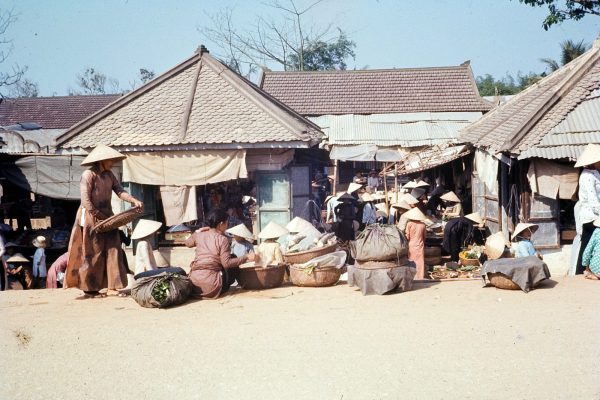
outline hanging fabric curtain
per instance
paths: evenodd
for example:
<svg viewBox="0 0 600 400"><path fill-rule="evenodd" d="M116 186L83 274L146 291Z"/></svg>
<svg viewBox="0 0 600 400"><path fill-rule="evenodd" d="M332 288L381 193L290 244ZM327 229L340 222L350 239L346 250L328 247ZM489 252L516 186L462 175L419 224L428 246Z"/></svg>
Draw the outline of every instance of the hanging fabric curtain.
<svg viewBox="0 0 600 400"><path fill-rule="evenodd" d="M246 160L246 150L206 150L204 151L167 151L132 153L126 153L127 157L123 162L123 181L152 185L196 186L233 180L247 177Z"/></svg>
<svg viewBox="0 0 600 400"><path fill-rule="evenodd" d="M83 156L63 155L58 156L28 156L18 159L13 163L3 163L1 167L1 174L14 184L28 191L51 198L67 200L80 200L80 191L79 184L81 176L86 167L79 166L84 158Z"/></svg>

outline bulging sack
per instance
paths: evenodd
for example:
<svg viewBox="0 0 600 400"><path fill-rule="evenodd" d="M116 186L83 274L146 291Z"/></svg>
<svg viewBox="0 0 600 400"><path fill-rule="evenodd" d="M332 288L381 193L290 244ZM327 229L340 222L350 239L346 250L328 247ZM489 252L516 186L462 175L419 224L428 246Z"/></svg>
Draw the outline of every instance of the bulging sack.
<svg viewBox="0 0 600 400"><path fill-rule="evenodd" d="M365 229L360 233L355 241L351 243L351 252L354 259L360 261L391 261L401 259L407 255L407 241L403 233L394 225L382 225L372 224L365 227Z"/></svg>
<svg viewBox="0 0 600 400"><path fill-rule="evenodd" d="M131 295L140 306L151 308L164 308L184 303L188 298L192 291L192 284L188 276L168 272L164 272L157 275L138 279L134 284L131 291Z"/></svg>

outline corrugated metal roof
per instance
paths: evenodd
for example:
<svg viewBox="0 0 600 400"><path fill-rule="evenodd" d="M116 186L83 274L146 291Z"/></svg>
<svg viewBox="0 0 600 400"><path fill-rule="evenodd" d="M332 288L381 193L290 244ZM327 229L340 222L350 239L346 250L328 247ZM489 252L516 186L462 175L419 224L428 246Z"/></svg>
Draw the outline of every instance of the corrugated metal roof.
<svg viewBox="0 0 600 400"><path fill-rule="evenodd" d="M531 147L520 154L519 159L537 157L551 159L567 158L573 160L577 159L580 154L588 143L600 143L600 87L592 92L556 126L545 135L538 145Z"/></svg>
<svg viewBox="0 0 600 400"><path fill-rule="evenodd" d="M459 131L481 116L480 112L466 113L410 113L367 115L348 114L344 115L327 115L308 118L320 126L327 137L328 145L338 145L373 144L380 146L391 146L414 147L425 146L455 142Z"/></svg>

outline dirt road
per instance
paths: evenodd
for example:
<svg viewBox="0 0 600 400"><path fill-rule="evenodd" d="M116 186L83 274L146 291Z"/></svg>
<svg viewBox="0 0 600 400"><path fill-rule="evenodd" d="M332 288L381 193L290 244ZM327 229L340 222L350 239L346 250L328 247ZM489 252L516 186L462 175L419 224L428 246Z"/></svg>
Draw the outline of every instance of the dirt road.
<svg viewBox="0 0 600 400"><path fill-rule="evenodd" d="M479 281L420 284L411 292L384 296L363 297L360 292L345 285L317 289L286 287L260 292L238 292L215 301L196 301L170 310L142 309L130 298L115 298L76 300L79 290L56 290L0 292L0 369L0 398L9 399L447 399L600 399L600 283L577 278L559 278L528 294L482 287Z"/></svg>

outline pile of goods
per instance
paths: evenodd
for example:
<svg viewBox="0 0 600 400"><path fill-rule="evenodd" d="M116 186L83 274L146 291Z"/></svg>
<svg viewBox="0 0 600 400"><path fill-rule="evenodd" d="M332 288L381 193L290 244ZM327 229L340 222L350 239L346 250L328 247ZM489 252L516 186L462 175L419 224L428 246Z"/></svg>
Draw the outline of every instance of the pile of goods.
<svg viewBox="0 0 600 400"><path fill-rule="evenodd" d="M359 287L364 295L371 294L383 294L398 289L403 290L411 290L415 272L414 264L406 259L408 243L403 233L394 225L381 225L373 224L367 226L358 236L351 246L351 252L356 264L348 269L348 282L351 286L355 285Z"/></svg>
<svg viewBox="0 0 600 400"><path fill-rule="evenodd" d="M320 248L337 243L337 239L334 233L322 233L313 227L312 230L308 229L291 236L289 241L288 241L285 253L287 254L307 251L316 248Z"/></svg>
<svg viewBox="0 0 600 400"><path fill-rule="evenodd" d="M299 286L320 287L333 285L337 283L342 273L346 261L347 255L345 251L336 251L312 259L302 264L294 264L290 266L290 279L294 285Z"/></svg>
<svg viewBox="0 0 600 400"><path fill-rule="evenodd" d="M156 275L142 278L136 280L131 290L131 295L138 304L143 307L154 308L164 308L184 303L188 298L192 291L192 285L190 279L185 275L168 272L163 272Z"/></svg>
<svg viewBox="0 0 600 400"><path fill-rule="evenodd" d="M440 266L435 266L432 272L430 272L431 279L471 279L480 278L480 272L481 268L480 266L460 265L456 263L447 263L446 265Z"/></svg>

